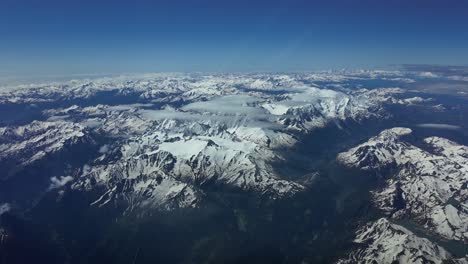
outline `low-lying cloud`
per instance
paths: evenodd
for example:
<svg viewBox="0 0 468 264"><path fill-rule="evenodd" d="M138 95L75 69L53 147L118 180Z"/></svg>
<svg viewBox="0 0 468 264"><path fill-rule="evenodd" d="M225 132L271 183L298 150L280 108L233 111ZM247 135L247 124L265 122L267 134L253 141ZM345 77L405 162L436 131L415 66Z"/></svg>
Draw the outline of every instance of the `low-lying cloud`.
<svg viewBox="0 0 468 264"><path fill-rule="evenodd" d="M0 215L2 215L4 213L8 212L11 208L10 204L6 203L2 204L0 206Z"/></svg>
<svg viewBox="0 0 468 264"><path fill-rule="evenodd" d="M215 98L211 100L192 103L181 108L187 111L202 112L200 113L207 112L223 114L229 114L233 115L240 114L251 115L262 114L266 113L262 109L251 106L251 104L255 103L260 101L262 99L251 96L245 95L234 95L230 96L226 96Z"/></svg>
<svg viewBox="0 0 468 264"><path fill-rule="evenodd" d="M257 97L245 95L231 95L227 96L218 97L208 101L197 102L186 105L179 110L172 109L154 110L138 110L142 118L153 120L159 120L172 119L184 121L192 121L201 122L209 120L214 122L218 122L230 126L253 126L267 128L279 128L279 125L273 120L276 119L261 106L262 99Z"/></svg>

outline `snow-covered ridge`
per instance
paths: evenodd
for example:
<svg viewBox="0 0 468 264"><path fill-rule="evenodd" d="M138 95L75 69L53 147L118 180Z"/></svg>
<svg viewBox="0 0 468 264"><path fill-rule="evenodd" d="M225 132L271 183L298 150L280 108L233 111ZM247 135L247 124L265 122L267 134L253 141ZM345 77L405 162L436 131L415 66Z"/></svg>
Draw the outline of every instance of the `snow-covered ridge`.
<svg viewBox="0 0 468 264"><path fill-rule="evenodd" d="M85 127L79 124L65 121L44 122L38 121L34 121L28 125L18 126L0 127L0 160L9 159L14 159L19 164L26 165L42 158L49 153L53 153L59 151L66 145L71 145L87 139Z"/></svg>
<svg viewBox="0 0 468 264"><path fill-rule="evenodd" d="M382 131L379 135L371 138L366 142L345 152L339 154L337 158L338 161L349 166L355 167L369 171L379 171L387 168L390 166L394 166L397 164L397 158L407 157L399 155L399 154L405 151L408 146L404 141L397 140L402 136L412 133L412 130L408 128L398 127ZM398 161L400 163L405 163L406 159L402 161Z"/></svg>
<svg viewBox="0 0 468 264"><path fill-rule="evenodd" d="M342 264L361 263L365 264L378 263L433 263L437 264L441 263L445 263L449 260L454 261L451 263L466 263L467 259L455 259L449 252L425 238L418 237L412 232L401 226L391 223L386 218L382 218L374 222L368 224L359 229L354 242L358 244L358 248L350 253L347 257L336 262Z"/></svg>
<svg viewBox="0 0 468 264"><path fill-rule="evenodd" d="M120 153L121 159L112 163L108 163L106 153L95 162L86 173L82 175L74 185L75 189L91 190L95 186L106 186L107 192L95 203L102 205L119 196L131 197L132 207L151 205L162 206L167 208L178 207L195 206L200 199L202 193L201 186L208 182L213 182L219 185L246 191L253 191L274 198L292 195L304 188L299 184L281 179L274 171L270 164L270 160L283 158L274 153L271 148L291 146L295 140L288 135L254 127L231 127L227 129L219 124L209 122L201 123L189 121L173 121L163 120L155 124L154 129L140 136L132 137L120 146ZM115 187L125 182L125 192ZM183 195L173 193L178 189Z"/></svg>
<svg viewBox="0 0 468 264"><path fill-rule="evenodd" d="M187 184L179 181L165 172L170 169L175 161L174 157L166 152L162 153L142 156L137 159L124 159L110 164L96 165L83 172L83 174L72 187L77 190L92 190L99 186L105 187L100 197L90 205L103 206L110 202L126 206L126 210L132 211L135 208L155 208L159 207L170 209L184 207L191 207L195 206L199 196L199 193Z"/></svg>
<svg viewBox="0 0 468 264"><path fill-rule="evenodd" d="M418 222L428 230L448 239L466 241L468 237L468 193L467 189L468 179L468 148L446 139L438 137L430 137L423 140L428 146L428 150L424 150L404 141L401 136L410 133L411 129L401 128L394 128L383 132L358 146L338 155L338 161L348 166L355 167L369 171L378 171L387 176L384 188L373 192L374 201L377 206L394 218L409 217ZM391 170L394 174L388 175Z"/></svg>

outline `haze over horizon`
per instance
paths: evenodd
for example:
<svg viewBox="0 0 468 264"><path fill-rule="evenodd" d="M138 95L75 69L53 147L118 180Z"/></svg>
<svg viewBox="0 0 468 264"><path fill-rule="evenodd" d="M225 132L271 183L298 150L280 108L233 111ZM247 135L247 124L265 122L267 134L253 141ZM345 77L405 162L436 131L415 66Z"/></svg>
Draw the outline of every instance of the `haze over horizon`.
<svg viewBox="0 0 468 264"><path fill-rule="evenodd" d="M460 1L319 1L220 1L207 0L195 1L48 1L3 0L0 4L0 34L3 39L0 43L0 72L3 76L18 75L64 75L98 73L207 71L212 72L287 71L301 71L346 68L363 68L382 67L393 64L438 64L465 65L468 60L468 31L464 28L468 23L468 2Z"/></svg>

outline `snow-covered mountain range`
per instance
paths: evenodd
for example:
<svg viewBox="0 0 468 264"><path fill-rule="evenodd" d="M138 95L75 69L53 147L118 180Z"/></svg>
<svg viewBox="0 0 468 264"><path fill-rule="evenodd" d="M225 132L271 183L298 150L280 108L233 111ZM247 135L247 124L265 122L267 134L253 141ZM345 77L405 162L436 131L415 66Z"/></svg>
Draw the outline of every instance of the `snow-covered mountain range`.
<svg viewBox="0 0 468 264"><path fill-rule="evenodd" d="M339 155L338 160L344 164L360 168L364 170L371 170L385 175L385 186L381 189L373 192L374 201L377 206L394 218L410 217L421 223L426 228L448 239L467 241L468 237L468 210L468 194L467 190L468 178L468 147L440 137L429 137L424 139L424 143L427 144L427 151L404 141L403 137L411 133L411 129L405 128L393 128L382 132L377 136L370 139L366 142Z"/></svg>
<svg viewBox="0 0 468 264"><path fill-rule="evenodd" d="M0 166L0 189L9 190L11 186L26 186L29 177L37 177L36 181L46 181L19 191L23 196L11 194L0 196L3 210L0 214L20 206L22 197L32 195L30 206L49 194L57 194L57 202L66 191L92 196L89 207L99 210L103 208L117 208L123 217L131 213L156 211L173 212L183 208L197 208L204 205L208 190L223 193L232 192L257 196L270 201L291 199L308 190L309 185L277 168L274 164L286 164L298 148L307 148L305 139L321 131L339 131L353 140L362 136L352 134L352 127L372 126L387 127L386 122L398 123L403 111L421 111L421 116L427 119L427 112L443 114L454 109L433 98L431 94L408 88L419 80L435 77L396 71L344 71L294 74L146 74L2 87L0 91ZM372 204L384 214L383 218L360 226L356 234L356 249L339 261L343 263L441 263L447 260L461 263L465 260L454 255L442 246L405 228L399 221L412 221L426 233L437 238L464 243L468 242L468 147L443 137L431 136L416 142L412 137L412 128L396 127L385 130L361 144L338 154L336 162L377 178L381 185L372 189ZM420 127L459 129L456 125L423 122ZM48 171L50 163L62 163L53 170ZM80 156L79 162L67 160L75 154ZM316 174L314 165L302 164ZM374 81L383 82L387 85L368 85ZM340 147L338 141L329 151ZM43 171L33 176L35 169ZM1 231L0 238L7 236Z"/></svg>
<svg viewBox="0 0 468 264"><path fill-rule="evenodd" d="M132 207L136 205L195 206L202 196L200 185L210 182L268 195L274 198L291 195L304 188L301 184L282 179L270 166L273 161L285 159L277 150L292 147L297 143L295 132L306 133L329 125L338 126L343 122L360 122L367 119L388 117L392 114L385 110L386 105L401 104L402 89L391 88L350 90L344 87L332 89L321 88L312 81L327 79L332 82L341 78L354 78L323 73L304 75L149 75L137 77L123 77L45 84L37 86L21 86L14 90L4 88L0 94L0 101L7 105L35 104L35 111L41 114L40 120L20 125L8 125L0 128L2 133L0 158L14 158L18 164L24 166L41 159L47 154L82 141L93 142L91 134L111 138L114 143L102 145L98 156L81 171L59 177L73 177L73 189L78 190L91 190L94 185L104 187L103 195L93 204L102 205L117 197L130 201Z"/></svg>
<svg viewBox="0 0 468 264"><path fill-rule="evenodd" d="M337 262L342 264L349 263L421 263L467 263L466 258L457 258L452 255L443 248L425 238L419 237L407 229L399 225L391 223L386 218L382 218L374 222L367 224L357 231L356 238L354 242L358 244L358 248L351 252L346 258L342 259Z"/></svg>
<svg viewBox="0 0 468 264"><path fill-rule="evenodd" d="M397 220L408 219L417 223L429 233L434 233L438 236L448 240L460 241L465 244L468 240L468 188L468 147L441 137L428 137L423 140L424 146L418 147L404 139L413 133L410 128L397 127L383 131L366 142L339 154L337 158L340 163L372 173L378 177L382 177L384 181L384 186L372 192L374 204L391 218ZM365 259L365 263L378 262L389 263L398 259L399 263L425 263L429 261L436 263L442 263L445 259L449 258L446 252L427 240L419 237L397 224L391 224L383 218L376 222L362 228L358 233L356 242L367 244L351 254L349 261L360 259ZM467 259L456 260L465 263ZM397 234L400 238L396 239Z"/></svg>

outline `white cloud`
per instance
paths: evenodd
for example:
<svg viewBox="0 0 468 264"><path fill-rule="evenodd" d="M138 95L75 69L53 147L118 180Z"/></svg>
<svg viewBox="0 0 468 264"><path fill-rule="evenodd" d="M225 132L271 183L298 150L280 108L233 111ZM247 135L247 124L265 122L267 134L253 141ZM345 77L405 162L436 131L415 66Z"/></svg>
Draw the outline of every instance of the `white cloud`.
<svg viewBox="0 0 468 264"><path fill-rule="evenodd" d="M261 103L263 99L257 97L244 95L232 95L219 97L206 101L192 103L182 107L181 110L170 109L158 110L140 110L139 112L144 119L155 120L174 119L184 121L194 121L201 122L209 120L225 124L228 126L251 126L267 128L279 128L279 125L274 122L275 118L268 111L261 107Z"/></svg>
<svg viewBox="0 0 468 264"><path fill-rule="evenodd" d="M460 126L445 124L428 123L425 123L416 125L417 127L426 128L442 129L453 130L457 130L461 128Z"/></svg>
<svg viewBox="0 0 468 264"><path fill-rule="evenodd" d="M193 114L188 112L184 112L170 109L171 110L140 110L139 113L140 113L142 118L152 120L177 119L175 120L198 120L202 118L202 116L198 114Z"/></svg>
<svg viewBox="0 0 468 264"><path fill-rule="evenodd" d="M117 111L123 111L137 109L137 108L150 107L154 105L152 104L145 104L138 103L134 104L120 105L107 106L106 110Z"/></svg>
<svg viewBox="0 0 468 264"><path fill-rule="evenodd" d="M99 150L99 153L104 154L108 152L109 150L109 145L106 144L106 145L101 146Z"/></svg>
<svg viewBox="0 0 468 264"><path fill-rule="evenodd" d="M256 103L262 99L251 96L245 95L234 95L230 96L226 96L215 98L211 100L192 103L181 108L186 111L205 112L218 113L232 115L245 114L243 115L260 114L266 113L261 108L252 106L251 104Z"/></svg>
<svg viewBox="0 0 468 264"><path fill-rule="evenodd" d="M49 189L53 189L60 188L65 185L69 182L73 180L73 177L69 176L61 176L60 178L56 177L53 177L49 180L51 180L51 185L50 183Z"/></svg>
<svg viewBox="0 0 468 264"><path fill-rule="evenodd" d="M420 75L421 77L430 78L434 78L439 77L438 75L431 72L425 71L427 72L421 72Z"/></svg>
<svg viewBox="0 0 468 264"><path fill-rule="evenodd" d="M8 212L11 208L10 204L6 203L2 204L0 206L0 215L1 215L6 212Z"/></svg>

